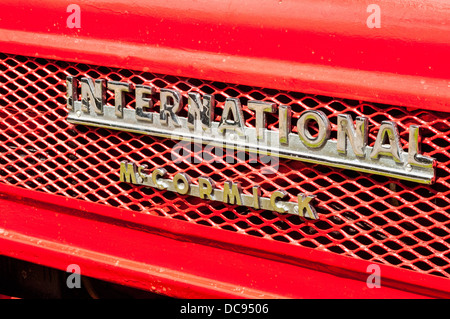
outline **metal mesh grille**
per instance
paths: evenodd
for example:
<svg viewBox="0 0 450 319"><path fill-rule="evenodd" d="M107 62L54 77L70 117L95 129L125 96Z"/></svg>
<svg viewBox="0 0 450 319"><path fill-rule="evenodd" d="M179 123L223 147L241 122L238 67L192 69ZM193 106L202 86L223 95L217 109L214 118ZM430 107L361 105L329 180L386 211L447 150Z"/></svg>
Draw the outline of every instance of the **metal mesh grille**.
<svg viewBox="0 0 450 319"><path fill-rule="evenodd" d="M450 277L450 186L449 181L450 139L448 114L321 96L157 74L20 56L0 54L0 176L3 183L146 213L184 220L223 229L328 251L432 274ZM66 120L65 79L67 75L88 77L150 85L156 88L171 88L179 90L186 102L188 92L192 91L215 95L217 103L216 114L218 119L227 96L241 99L247 126L254 126L255 118L245 106L248 100L261 100L290 105L293 111L293 124L304 109L317 109L327 114L335 132L337 115L343 113L368 117L370 122L369 146L374 142L381 120L391 120L398 123L402 144L408 149L408 125L417 124L422 126L423 154L437 158L437 182L433 185L427 186L374 175L281 159L277 171L258 156L256 163L247 160L228 163L224 155L222 162L199 160L197 150L173 162L172 151L181 148L179 142L168 139L70 124ZM315 206L320 216L319 220L311 221L292 215L285 215L199 199L119 182L119 168L121 160L165 168L171 175L183 170L194 179L202 175L209 176L218 184L228 180L241 183L244 191L259 184L265 197L278 188L286 190L294 201L298 193L317 195ZM268 115L268 128L277 130L278 125L276 116ZM135 107L131 94L127 99L127 107ZM108 104L114 105L112 93L108 92ZM159 98L156 94L154 102L158 111ZM233 151L231 158L237 157Z"/></svg>

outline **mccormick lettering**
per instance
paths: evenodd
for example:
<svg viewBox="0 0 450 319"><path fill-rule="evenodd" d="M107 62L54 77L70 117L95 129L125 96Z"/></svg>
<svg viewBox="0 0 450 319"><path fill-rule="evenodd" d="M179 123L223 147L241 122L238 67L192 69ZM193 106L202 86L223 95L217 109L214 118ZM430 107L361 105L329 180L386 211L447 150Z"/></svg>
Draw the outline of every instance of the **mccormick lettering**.
<svg viewBox="0 0 450 319"><path fill-rule="evenodd" d="M272 192L271 197L264 197L260 195L260 190L259 186L252 186L251 195L243 192L240 184L226 181L221 188L216 187L215 183L208 177L198 177L197 183L193 183L188 175L182 172L175 174L173 179L167 178L167 171L162 168L155 168L150 172L145 165L139 166L133 163L122 161L120 164L120 181L134 184L153 187L162 190L168 190L183 195L187 195L215 201L220 201L228 204L251 207L258 209L271 210L280 213L285 213L292 214L311 219L318 219L318 215L311 203L315 196L307 196L304 194L298 194L296 202L288 201L288 192L281 190Z"/></svg>

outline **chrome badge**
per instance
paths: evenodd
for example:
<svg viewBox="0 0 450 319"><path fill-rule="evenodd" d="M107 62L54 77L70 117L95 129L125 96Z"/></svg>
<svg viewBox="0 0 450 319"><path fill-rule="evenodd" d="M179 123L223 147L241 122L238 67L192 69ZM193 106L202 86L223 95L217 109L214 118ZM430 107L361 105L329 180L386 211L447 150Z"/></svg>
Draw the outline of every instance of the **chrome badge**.
<svg viewBox="0 0 450 319"><path fill-rule="evenodd" d="M67 80L67 93L68 121L72 123L158 136L180 140L194 140L206 144L254 153L277 155L278 157L381 175L430 185L435 180L435 159L420 154L419 127L415 125L409 126L409 150L405 152L401 144L397 124L392 121L382 121L375 141L372 146L368 146L368 119L364 117L353 118L347 114L338 114L336 140L330 138L331 123L323 112L316 110L304 110L296 122L297 133L291 133L291 106L259 101L248 101L247 108L255 113L255 127L249 127L245 125L240 99L226 98L220 121L214 121L215 100L213 95L202 95L192 92L188 92L188 112L187 117L178 116L179 111L184 107L180 91L169 89L160 89L160 112L152 112L153 105L150 97L154 92L154 87L99 79L83 78L79 81L69 76ZM265 117L267 113L278 113L279 121L278 131L266 129ZM124 92L134 92L135 98L135 109L124 108ZM106 105L106 89L114 91L114 106ZM316 123L318 130L317 136L312 136L308 129L310 122ZM81 82L81 100L78 93L79 82Z"/></svg>
<svg viewBox="0 0 450 319"><path fill-rule="evenodd" d="M122 161L120 167L120 181L175 192L181 195L188 195L210 200L223 202L228 204L251 207L257 209L269 210L277 212L298 215L305 218L314 219L318 219L318 215L311 203L315 196L307 196L301 193L297 197L297 202L287 200L289 196L286 191L282 190L275 191L271 193L270 197L262 197L259 186L253 186L251 195L243 193L240 184L229 181L224 181L222 189L216 187L214 181L207 177L199 177L196 184L192 183L190 178L186 173L180 172L174 175L173 179L167 178L168 172L163 168L154 168L151 172L145 165L139 166L133 163Z"/></svg>

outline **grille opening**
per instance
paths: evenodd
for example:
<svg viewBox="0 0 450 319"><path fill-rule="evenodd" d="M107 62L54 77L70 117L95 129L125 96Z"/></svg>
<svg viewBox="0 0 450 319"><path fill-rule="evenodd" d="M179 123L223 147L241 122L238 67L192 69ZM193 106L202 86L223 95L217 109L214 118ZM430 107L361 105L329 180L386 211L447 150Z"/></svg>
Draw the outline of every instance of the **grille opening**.
<svg viewBox="0 0 450 319"><path fill-rule="evenodd" d="M448 114L388 105L266 88L261 88L100 66L4 54L0 53L0 172L2 183L104 204L242 233L249 235L327 251L435 275L450 277L450 202L450 177L449 170L450 126ZM65 78L70 75L79 78L83 76L154 86L156 92L152 98L155 112L159 111L159 88L169 88L181 91L185 107L179 115L187 116L187 92L215 95L216 102L216 121L220 118L226 98L237 97L243 105L246 125L255 126L255 115L246 107L248 100L259 100L272 103L289 105L292 110L292 132L296 133L296 123L303 110L320 110L328 116L332 125L332 138L336 138L336 122L338 114L350 114L354 120L359 116L369 117L369 146L374 142L381 121L390 120L398 123L401 142L406 152L408 145L408 125L422 125L422 152L437 159L437 183L429 186L374 175L281 159L276 171L264 157L246 155L244 161L235 160L240 157L237 152L228 153L232 163L227 163L225 155L219 158L203 147L195 148L177 161L172 155L172 150L179 148L178 142L167 139L70 124L66 122ZM311 221L295 216L212 202L120 182L118 172L121 160L134 161L154 167L164 167L172 176L183 170L194 179L201 175L209 176L220 186L226 180L239 181L248 194L252 186L259 185L266 197L272 190L285 189L294 201L299 192L317 196L313 204L320 216L319 220ZM268 129L278 130L278 113L266 115ZM133 93L126 93L125 98L127 108L134 108ZM319 128L310 120L310 134L315 136ZM114 95L108 91L107 103L114 106Z"/></svg>

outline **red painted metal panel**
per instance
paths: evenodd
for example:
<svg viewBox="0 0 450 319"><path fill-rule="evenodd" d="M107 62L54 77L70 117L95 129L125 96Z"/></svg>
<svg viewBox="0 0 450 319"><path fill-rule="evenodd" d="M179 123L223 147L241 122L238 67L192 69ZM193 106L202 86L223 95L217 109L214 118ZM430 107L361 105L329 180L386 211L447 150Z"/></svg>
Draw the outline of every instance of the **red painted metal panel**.
<svg viewBox="0 0 450 319"><path fill-rule="evenodd" d="M274 90L268 90L216 82L153 74L126 69L117 69L37 58L0 54L0 91L8 107L0 109L0 173L2 183L126 209L132 212L146 213L246 234L332 252L376 262L386 263L424 273L450 277L450 241L446 226L450 220L444 211L449 208L450 185L449 181L450 145L446 141L450 124L441 113L421 110L409 111L402 107L380 105ZM261 159L256 163L246 160L218 157L212 162L206 158L212 155L207 149L194 150L194 157L205 160L192 160L190 153L180 149L176 141L142 135L69 124L66 120L67 112L65 78L68 74L80 78L85 76L125 82L147 83L157 90L164 87L179 90L182 96L187 97L189 91L199 91L204 94L213 94L218 102L216 113L221 114L224 100L231 95L243 101L261 97L276 104L288 103L295 112L292 117L295 124L301 110L310 108L328 113L330 122L335 123L337 115L349 113L359 116L367 116L370 124L369 141L374 142L381 122L387 119L398 122L401 145L408 145L408 124L424 125L422 148L428 156L438 159L436 183L425 187L420 184L403 182L373 175L284 160L275 163ZM293 200L299 191L318 196L314 204L319 213L319 220L306 222L294 215L274 214L264 211L202 200L187 196L179 196L167 191L157 191L120 182L119 169L121 160L133 161L153 167L163 166L172 175L183 170L195 180L200 175L211 177L219 185L226 180L240 181L244 192L250 192L253 186L259 185L267 197L272 189L285 189ZM254 126L255 117L252 111L244 108L245 125ZM267 117L267 126L272 129L277 129L276 117ZM109 90L106 100L109 105L114 105L114 94ZM133 109L136 101L129 95L127 107ZM276 174L265 174L264 170L272 170L278 165Z"/></svg>
<svg viewBox="0 0 450 319"><path fill-rule="evenodd" d="M446 1L415 2L381 1L382 26L379 30L365 27L367 2L356 0L336 2L328 1L253 1L235 1L176 1L129 2L119 1L77 1L82 10L82 29L69 29L66 25L66 1L2 1L0 13L0 52L12 53L88 63L243 84L446 111L450 111L450 96L447 58L450 52L448 27L450 4ZM368 262L304 248L223 231L173 220L169 220L56 196L42 198L42 194L0 185L0 253L62 269L71 263L78 263L86 275L177 297L263 297L352 298L384 297L388 298L449 297L448 280L382 265L382 289L368 289L366 283Z"/></svg>
<svg viewBox="0 0 450 319"><path fill-rule="evenodd" d="M0 254L10 256L64 270L70 264L79 264L82 274L177 297L194 298L346 298L399 298L450 297L450 290L447 279L417 273L380 264L381 278L381 288L369 289L366 284L368 262L323 252L247 236L222 230L211 231L208 227L142 214L131 214L127 211L53 195L44 196L38 192L0 185Z"/></svg>
<svg viewBox="0 0 450 319"><path fill-rule="evenodd" d="M450 5L449 1L437 0L424 2L378 1L381 9L381 28L368 28L366 24L368 2L363 0L329 1L246 1L244 5L239 1L92 1L77 1L81 8L81 29L71 29L66 26L67 15L67 1L3 1L0 16L0 51L80 61L105 65L144 70L153 72L297 91L439 110L449 110L450 95L449 66L447 58L450 53L450 35L448 31Z"/></svg>

